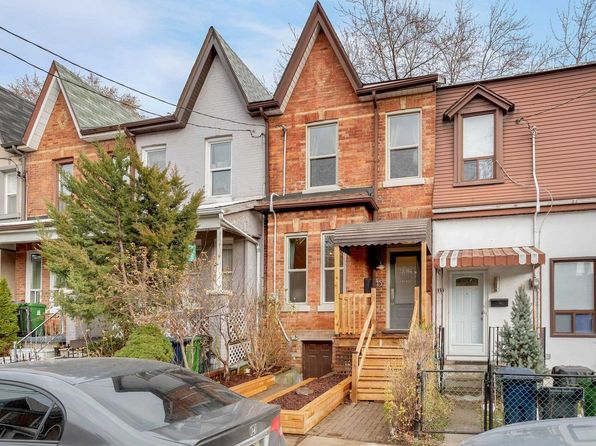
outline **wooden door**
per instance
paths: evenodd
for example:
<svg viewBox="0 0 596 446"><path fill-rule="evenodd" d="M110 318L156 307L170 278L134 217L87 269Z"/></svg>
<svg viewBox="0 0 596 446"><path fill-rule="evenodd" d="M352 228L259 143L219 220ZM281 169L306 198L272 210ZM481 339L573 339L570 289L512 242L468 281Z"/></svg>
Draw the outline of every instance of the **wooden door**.
<svg viewBox="0 0 596 446"><path fill-rule="evenodd" d="M327 341L309 341L307 342L303 342L303 353L302 357L303 369L302 371L304 379L312 377L320 377L332 371L332 343Z"/></svg>

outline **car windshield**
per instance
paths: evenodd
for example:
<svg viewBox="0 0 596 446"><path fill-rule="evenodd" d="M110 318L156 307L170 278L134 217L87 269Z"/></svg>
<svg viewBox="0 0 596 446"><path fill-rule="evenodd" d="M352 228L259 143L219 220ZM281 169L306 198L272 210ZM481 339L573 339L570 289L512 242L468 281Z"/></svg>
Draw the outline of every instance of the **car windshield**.
<svg viewBox="0 0 596 446"><path fill-rule="evenodd" d="M165 368L82 383L78 387L85 392L118 417L136 429L143 431L155 429L221 408L239 401L241 397L222 386L197 374L180 368Z"/></svg>

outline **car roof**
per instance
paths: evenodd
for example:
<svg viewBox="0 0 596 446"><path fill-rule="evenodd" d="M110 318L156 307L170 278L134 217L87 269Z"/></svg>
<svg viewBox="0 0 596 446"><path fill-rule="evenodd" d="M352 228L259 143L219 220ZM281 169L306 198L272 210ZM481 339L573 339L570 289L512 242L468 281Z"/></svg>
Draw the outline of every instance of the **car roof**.
<svg viewBox="0 0 596 446"><path fill-rule="evenodd" d="M0 367L0 380L4 373L13 372L52 376L74 385L86 382L160 369L175 368L175 365L157 361L125 358L79 358L75 359L53 359L31 362L22 362L4 365Z"/></svg>

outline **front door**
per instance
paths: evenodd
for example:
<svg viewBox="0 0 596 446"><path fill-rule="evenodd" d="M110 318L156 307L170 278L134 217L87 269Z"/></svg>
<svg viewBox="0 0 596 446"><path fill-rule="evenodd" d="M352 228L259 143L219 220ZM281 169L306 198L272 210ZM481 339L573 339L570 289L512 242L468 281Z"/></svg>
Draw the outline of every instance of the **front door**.
<svg viewBox="0 0 596 446"><path fill-rule="evenodd" d="M469 273L467 274L452 274L451 279L450 316L450 343L449 354L455 356L485 356L484 294L483 273Z"/></svg>
<svg viewBox="0 0 596 446"><path fill-rule="evenodd" d="M389 330L408 330L411 323L415 300L415 288L420 286L420 264L418 253L403 252L398 253L391 253L390 262L391 267L390 272L390 279L388 312Z"/></svg>

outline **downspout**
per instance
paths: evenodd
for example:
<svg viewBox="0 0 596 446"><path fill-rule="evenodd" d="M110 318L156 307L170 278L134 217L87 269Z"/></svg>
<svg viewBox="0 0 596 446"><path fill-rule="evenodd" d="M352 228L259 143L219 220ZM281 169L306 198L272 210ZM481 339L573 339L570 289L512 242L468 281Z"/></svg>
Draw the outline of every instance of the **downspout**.
<svg viewBox="0 0 596 446"><path fill-rule="evenodd" d="M374 159L373 166L373 198L376 203L378 192L378 170L379 162L378 158L379 152L378 130L379 122L379 116L378 105L376 95L376 91L372 91L372 98L374 110L374 125L373 134L374 142L373 155ZM376 208L373 212L373 221L377 220L377 214L378 212Z"/></svg>
<svg viewBox="0 0 596 446"><path fill-rule="evenodd" d="M269 211L273 214L274 220L273 250L273 266L272 270L273 274L273 293L276 299L278 298L277 288L276 283L276 271L277 237L277 220L276 215L273 204L273 197L279 195L275 193L270 193L270 202Z"/></svg>
<svg viewBox="0 0 596 446"><path fill-rule="evenodd" d="M261 261L261 247L258 241L247 233L226 219L225 219L223 211L219 214L220 223L235 231L251 243L255 245L256 249L256 260L257 292L257 296L260 296L261 290L261 269L260 265Z"/></svg>
<svg viewBox="0 0 596 446"><path fill-rule="evenodd" d="M283 174L282 183L282 196L286 196L286 150L287 144L286 146L287 136L287 129L286 127L282 125L281 127L283 132L283 169L282 176Z"/></svg>
<svg viewBox="0 0 596 446"><path fill-rule="evenodd" d="M540 189L537 176L536 163L536 141L537 129L534 125L530 125L530 129L532 140L532 173L536 194L536 205L533 220L533 238L535 247L539 248L540 244L540 237L539 230L537 225L537 221L538 215L540 211Z"/></svg>

